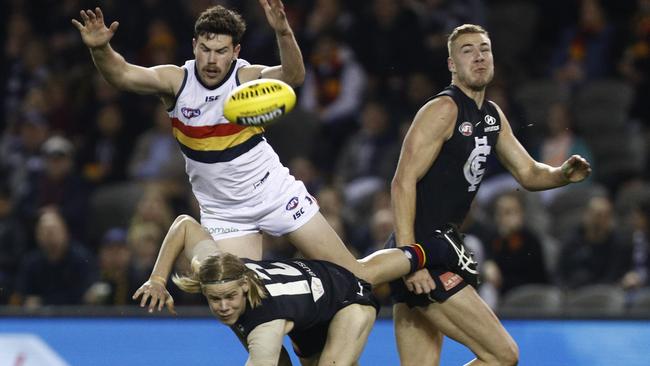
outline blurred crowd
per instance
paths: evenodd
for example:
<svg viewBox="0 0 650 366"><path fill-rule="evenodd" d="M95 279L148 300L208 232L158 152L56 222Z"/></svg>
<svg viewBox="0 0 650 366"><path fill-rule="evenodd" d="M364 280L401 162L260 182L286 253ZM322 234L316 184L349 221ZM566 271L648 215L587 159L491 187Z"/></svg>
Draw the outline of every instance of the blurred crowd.
<svg viewBox="0 0 650 366"><path fill-rule="evenodd" d="M463 230L485 273L480 293L494 308L512 289L529 284L548 284L567 291L594 284L606 284L622 289L627 303L633 302L637 290L650 285L650 170L647 147L650 140L650 109L647 105L650 64L650 0L623 0L615 2L592 0L547 1L481 0L284 0L286 11L302 50L307 70L305 84L297 89L299 107L267 130L266 136L290 170L318 200L322 213L358 257L381 248L393 227L390 209L390 182L398 160L402 138L419 106L448 84L446 37L455 26L468 22L484 25L492 38L496 75L486 95L502 107L520 141L536 159L556 166L573 154L581 154L593 164L593 177L574 187L539 193L524 192L494 159ZM0 139L0 304L32 306L71 304L131 305L131 294L148 276L165 233L176 215L186 213L198 218L198 208L184 173L184 163L166 113L157 99L116 91L101 78L70 19L79 17L79 10L101 6L107 22L120 21L120 27L110 44L130 62L144 66L181 63L193 57L191 46L194 19L202 10L217 3L240 10L248 24L240 57L257 64L278 65L277 43L257 1L143 0L137 2L66 0L8 0L0 5L2 51ZM265 237L266 258L298 255L283 238ZM177 304L198 304L202 298L175 292ZM179 261L177 271L186 270Z"/></svg>

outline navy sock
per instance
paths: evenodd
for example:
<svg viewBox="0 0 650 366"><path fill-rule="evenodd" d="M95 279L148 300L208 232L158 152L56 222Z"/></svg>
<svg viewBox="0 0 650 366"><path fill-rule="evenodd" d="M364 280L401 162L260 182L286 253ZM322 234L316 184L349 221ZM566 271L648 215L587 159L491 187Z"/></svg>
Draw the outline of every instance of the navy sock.
<svg viewBox="0 0 650 366"><path fill-rule="evenodd" d="M403 246L396 248L404 251L405 255L410 262L411 267L409 273L412 273L424 267L427 261L427 257L423 248L418 244L412 244Z"/></svg>

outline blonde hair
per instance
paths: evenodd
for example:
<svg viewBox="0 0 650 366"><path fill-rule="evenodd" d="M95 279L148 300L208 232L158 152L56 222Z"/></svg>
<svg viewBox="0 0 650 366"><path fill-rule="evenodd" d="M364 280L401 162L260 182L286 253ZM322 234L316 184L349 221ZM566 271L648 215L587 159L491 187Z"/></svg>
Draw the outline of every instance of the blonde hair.
<svg viewBox="0 0 650 366"><path fill-rule="evenodd" d="M472 34L477 33L484 34L489 37L488 33L482 26L473 24L464 24L455 28L449 36L448 35L447 45L449 56L451 56L451 46L454 41L459 37L464 34Z"/></svg>
<svg viewBox="0 0 650 366"><path fill-rule="evenodd" d="M255 272L250 269L237 257L228 253L218 255L210 256L203 260L200 264L194 261L192 264L192 270L188 275L180 276L175 273L171 280L182 290L189 293L201 293L203 285L229 282L230 281L239 281L240 286L247 282L249 288L247 295L247 299L252 309L259 306L261 302L267 295L266 291L261 281Z"/></svg>

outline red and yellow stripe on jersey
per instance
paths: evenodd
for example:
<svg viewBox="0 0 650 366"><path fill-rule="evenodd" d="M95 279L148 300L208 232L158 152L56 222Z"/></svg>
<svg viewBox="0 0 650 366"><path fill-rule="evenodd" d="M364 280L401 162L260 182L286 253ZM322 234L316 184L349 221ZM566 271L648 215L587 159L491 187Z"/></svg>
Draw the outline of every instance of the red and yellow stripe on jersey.
<svg viewBox="0 0 650 366"><path fill-rule="evenodd" d="M221 82L213 86L207 86L201 81L196 68L195 60L188 60L183 66L185 73L184 79L176 98L175 105L168 112L172 123L173 133L189 163L193 161L204 163L213 163L228 162L245 153L262 141L264 129L260 127L245 127L230 123L223 117L223 107L224 101L229 92L240 84L237 75L237 69L250 65L246 60L238 59L232 62Z"/></svg>
<svg viewBox="0 0 650 366"><path fill-rule="evenodd" d="M183 153L189 158L193 160L205 163L215 163L229 161L246 152L259 143L263 138L264 129L261 127L251 126L247 127L229 123L221 123L213 125L203 126L189 126L185 124L177 118L172 118L173 135L177 140Z"/></svg>

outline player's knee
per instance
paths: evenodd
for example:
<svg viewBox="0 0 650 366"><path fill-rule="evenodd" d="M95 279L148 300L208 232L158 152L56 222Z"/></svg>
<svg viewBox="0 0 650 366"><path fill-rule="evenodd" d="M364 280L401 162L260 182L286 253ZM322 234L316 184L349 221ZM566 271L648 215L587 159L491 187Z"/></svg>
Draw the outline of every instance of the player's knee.
<svg viewBox="0 0 650 366"><path fill-rule="evenodd" d="M489 349L484 349L483 352L476 352L477 357L486 365L503 366L513 366L518 364L519 358L519 350L517 345L512 338L508 336L504 341L500 341L496 347Z"/></svg>
<svg viewBox="0 0 650 366"><path fill-rule="evenodd" d="M351 327L358 329L360 333L364 334L363 333L373 326L374 322L376 318L376 312L374 308L367 305L354 304L347 307L348 314L346 314L346 319L348 322L348 326L347 331L349 331Z"/></svg>
<svg viewBox="0 0 650 366"><path fill-rule="evenodd" d="M519 350L518 346L514 340L510 339L509 340L506 345L502 347L497 355L497 363L495 363L499 365L512 366L517 365L519 360Z"/></svg>

